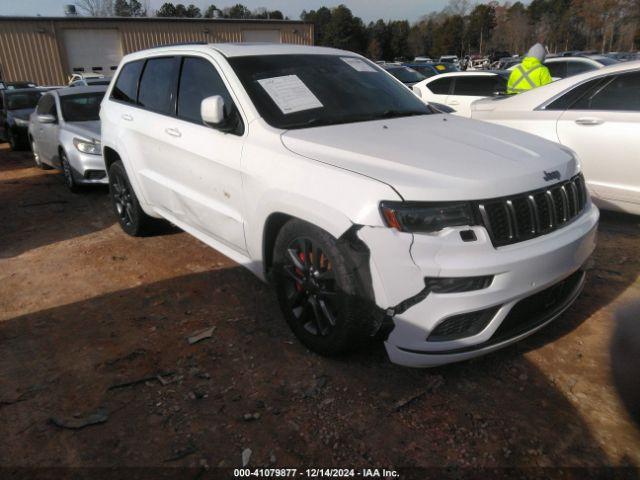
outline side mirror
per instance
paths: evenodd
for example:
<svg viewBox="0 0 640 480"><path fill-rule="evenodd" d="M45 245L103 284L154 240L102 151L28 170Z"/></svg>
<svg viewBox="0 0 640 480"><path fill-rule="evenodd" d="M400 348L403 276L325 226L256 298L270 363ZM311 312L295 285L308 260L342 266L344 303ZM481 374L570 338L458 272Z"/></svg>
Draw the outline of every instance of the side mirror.
<svg viewBox="0 0 640 480"><path fill-rule="evenodd" d="M214 128L223 129L226 125L226 120L224 112L224 99L219 94L214 96L208 97L202 100L201 105L201 116L204 123Z"/></svg>
<svg viewBox="0 0 640 480"><path fill-rule="evenodd" d="M46 114L38 114L37 116L39 123L47 124L56 123L56 118L54 115Z"/></svg>

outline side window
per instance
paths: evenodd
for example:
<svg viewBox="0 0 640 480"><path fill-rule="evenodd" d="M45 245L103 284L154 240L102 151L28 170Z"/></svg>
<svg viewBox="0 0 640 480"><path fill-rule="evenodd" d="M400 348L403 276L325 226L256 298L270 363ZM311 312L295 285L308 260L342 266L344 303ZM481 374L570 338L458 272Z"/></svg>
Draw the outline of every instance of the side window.
<svg viewBox="0 0 640 480"><path fill-rule="evenodd" d="M177 57L162 57L160 58L152 58L147 61L141 77L138 98L138 104L144 108L161 114L172 115L175 113L175 100L177 80L177 73L179 62Z"/></svg>
<svg viewBox="0 0 640 480"><path fill-rule="evenodd" d="M497 79L495 75L489 76L482 76L470 75L457 77L454 86L453 95L470 96L482 96L486 97L493 96L497 89Z"/></svg>
<svg viewBox="0 0 640 480"><path fill-rule="evenodd" d="M138 82L144 63L143 61L134 61L124 65L117 79L111 94L112 99L128 103L136 104Z"/></svg>
<svg viewBox="0 0 640 480"><path fill-rule="evenodd" d="M567 67L566 62L551 62L546 65L549 70L552 77L555 78L565 78L567 75Z"/></svg>
<svg viewBox="0 0 640 480"><path fill-rule="evenodd" d="M449 77L440 79L430 82L426 87L435 94L447 95L449 92L453 81L453 77Z"/></svg>
<svg viewBox="0 0 640 480"><path fill-rule="evenodd" d="M571 76L590 71L594 70L598 68L586 62L574 61L568 61L567 64L567 76Z"/></svg>
<svg viewBox="0 0 640 480"><path fill-rule="evenodd" d="M56 115L55 100L52 94L48 94L43 96L42 96L38 102L36 109L37 114L41 114Z"/></svg>
<svg viewBox="0 0 640 480"><path fill-rule="evenodd" d="M575 87L555 100L546 107L545 110L565 110L573 107L574 103L593 90L604 81L601 77L593 80L585 82Z"/></svg>
<svg viewBox="0 0 640 480"><path fill-rule="evenodd" d="M640 111L640 72L632 72L619 75L614 77L604 85L589 94L584 96L572 106L572 109L579 110L604 110L627 111Z"/></svg>
<svg viewBox="0 0 640 480"><path fill-rule="evenodd" d="M220 95L224 98L226 116L238 115L236 108L230 94L215 67L207 60L195 57L184 57L179 84L177 107L177 114L179 118L202 125L201 112L201 101L209 96ZM242 134L241 125L237 133Z"/></svg>

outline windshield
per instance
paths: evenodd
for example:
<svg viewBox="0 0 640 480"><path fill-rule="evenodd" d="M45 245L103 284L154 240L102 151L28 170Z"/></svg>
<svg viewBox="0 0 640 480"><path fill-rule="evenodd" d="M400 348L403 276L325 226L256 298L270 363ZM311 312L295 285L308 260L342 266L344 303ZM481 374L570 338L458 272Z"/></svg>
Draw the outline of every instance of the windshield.
<svg viewBox="0 0 640 480"><path fill-rule="evenodd" d="M329 55L267 55L229 58L229 62L247 91L257 109L266 122L277 128L290 129L364 121L403 116L430 114L434 113L408 89L399 84L373 63L357 57Z"/></svg>
<svg viewBox="0 0 640 480"><path fill-rule="evenodd" d="M60 96L60 102L62 114L65 121L70 122L95 121L99 120L99 116L100 104L104 96L104 92L97 92L93 93L85 93L81 94Z"/></svg>
<svg viewBox="0 0 640 480"><path fill-rule="evenodd" d="M417 83L426 78L425 76L411 68L405 67L392 67L387 69L387 71L404 83Z"/></svg>
<svg viewBox="0 0 640 480"><path fill-rule="evenodd" d="M7 110L31 109L35 109L36 106L42 94L40 91L25 91L21 92L14 92L6 94L6 100Z"/></svg>

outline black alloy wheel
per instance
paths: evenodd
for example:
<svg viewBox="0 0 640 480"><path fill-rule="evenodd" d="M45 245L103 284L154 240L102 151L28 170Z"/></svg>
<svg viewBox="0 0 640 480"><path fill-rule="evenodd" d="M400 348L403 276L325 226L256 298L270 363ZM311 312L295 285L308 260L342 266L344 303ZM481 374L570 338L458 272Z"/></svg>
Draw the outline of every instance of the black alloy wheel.
<svg viewBox="0 0 640 480"><path fill-rule="evenodd" d="M292 315L309 334L324 337L328 336L336 326L337 320L337 295L334 274L331 261L319 245L309 238L297 238L288 245L286 259L282 267L287 279L285 288L288 306Z"/></svg>
<svg viewBox="0 0 640 480"><path fill-rule="evenodd" d="M142 208L128 178L125 168L121 161L116 161L109 167L109 189L112 206L121 227L126 233L132 236L144 236L157 233L160 227L166 225L160 220L149 216Z"/></svg>
<svg viewBox="0 0 640 480"><path fill-rule="evenodd" d="M136 221L134 202L132 192L128 183L122 175L115 175L110 183L112 190L112 195L113 202L119 221L123 227L130 227L134 225Z"/></svg>
<svg viewBox="0 0 640 480"><path fill-rule="evenodd" d="M358 294L361 290L360 282L354 272L353 262L347 248L327 232L314 225L299 219L291 219L279 231L274 245L272 278L282 313L292 331L301 342L312 351L329 356L337 355L356 349L369 331L371 318L363 314L362 305Z"/></svg>
<svg viewBox="0 0 640 480"><path fill-rule="evenodd" d="M60 151L60 160L62 167L66 187L72 192L75 193L79 191L79 186L75 180L73 173L72 168L64 151Z"/></svg>

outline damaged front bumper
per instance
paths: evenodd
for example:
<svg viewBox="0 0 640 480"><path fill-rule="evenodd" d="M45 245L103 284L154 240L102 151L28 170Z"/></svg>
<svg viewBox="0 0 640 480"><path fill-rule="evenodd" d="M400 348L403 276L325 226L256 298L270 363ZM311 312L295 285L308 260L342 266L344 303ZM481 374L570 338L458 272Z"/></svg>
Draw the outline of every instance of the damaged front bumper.
<svg viewBox="0 0 640 480"><path fill-rule="evenodd" d="M572 222L559 230L527 241L499 248L494 247L484 227L473 227L476 241L463 241L459 232L468 228L448 228L434 235L402 233L394 229L375 227L363 227L356 233L370 251L371 284L377 307L386 312L386 320L392 325L384 344L393 363L417 367L434 366L467 359L490 352L519 340L541 328L562 313L578 296L584 282L584 274L579 270L594 250L599 211L590 203L583 213ZM432 288L433 279L463 279L464 287L460 291Z"/></svg>

